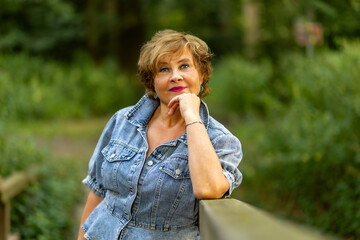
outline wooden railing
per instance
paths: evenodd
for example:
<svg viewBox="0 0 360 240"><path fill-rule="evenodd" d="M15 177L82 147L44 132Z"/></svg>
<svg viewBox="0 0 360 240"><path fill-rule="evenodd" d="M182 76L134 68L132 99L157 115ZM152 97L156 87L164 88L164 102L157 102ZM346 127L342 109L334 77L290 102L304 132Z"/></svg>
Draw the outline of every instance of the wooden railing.
<svg viewBox="0 0 360 240"><path fill-rule="evenodd" d="M19 234L11 234L10 229L10 203L11 199L23 190L31 181L35 180L39 172L39 167L32 167L28 169L29 170L14 173L14 174L4 179L0 178L0 240L13 240L20 239Z"/></svg>
<svg viewBox="0 0 360 240"><path fill-rule="evenodd" d="M268 213L238 200L229 198L231 199L209 200L204 200L200 201L200 216L199 223L201 240L326 240L335 239L334 237L326 236L316 231L275 217Z"/></svg>

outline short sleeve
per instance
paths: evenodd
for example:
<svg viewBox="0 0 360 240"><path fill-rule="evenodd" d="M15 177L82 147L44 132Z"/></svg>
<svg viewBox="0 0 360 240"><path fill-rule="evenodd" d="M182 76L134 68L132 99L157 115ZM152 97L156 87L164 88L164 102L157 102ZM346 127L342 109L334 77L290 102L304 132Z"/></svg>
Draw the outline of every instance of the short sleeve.
<svg viewBox="0 0 360 240"><path fill-rule="evenodd" d="M110 140L115 125L116 119L116 113L108 122L103 131L100 137L96 146L93 154L89 162L89 168L87 177L82 181L85 185L89 186L92 191L98 196L104 198L106 191L103 186L101 172L101 167L104 160L103 154L101 153L102 149L106 147Z"/></svg>
<svg viewBox="0 0 360 240"><path fill-rule="evenodd" d="M213 145L216 152L220 160L223 171L223 173L228 180L230 185L230 189L225 195L224 197L230 196L230 195L235 188L239 186L242 180L242 174L238 168L239 163L240 164L243 155L240 141L234 136L230 133L227 133L218 137L213 141Z"/></svg>

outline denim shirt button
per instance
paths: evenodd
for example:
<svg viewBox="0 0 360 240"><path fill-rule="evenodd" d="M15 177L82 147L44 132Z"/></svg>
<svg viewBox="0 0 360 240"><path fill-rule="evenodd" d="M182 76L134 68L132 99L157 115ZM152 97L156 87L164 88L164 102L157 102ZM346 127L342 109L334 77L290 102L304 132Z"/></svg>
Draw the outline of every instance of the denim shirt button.
<svg viewBox="0 0 360 240"><path fill-rule="evenodd" d="M178 175L180 175L181 171L179 168L175 170L175 174Z"/></svg>
<svg viewBox="0 0 360 240"><path fill-rule="evenodd" d="M152 166L153 165L153 161L150 160L147 164L149 165L147 166Z"/></svg>
<svg viewBox="0 0 360 240"><path fill-rule="evenodd" d="M109 157L112 159L116 156L116 152L114 153Z"/></svg>

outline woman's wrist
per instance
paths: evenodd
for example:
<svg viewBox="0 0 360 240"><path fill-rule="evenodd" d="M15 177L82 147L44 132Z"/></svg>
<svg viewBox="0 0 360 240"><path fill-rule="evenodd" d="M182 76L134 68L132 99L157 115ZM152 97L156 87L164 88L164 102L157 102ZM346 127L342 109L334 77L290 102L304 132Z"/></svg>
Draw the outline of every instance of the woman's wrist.
<svg viewBox="0 0 360 240"><path fill-rule="evenodd" d="M195 121L201 121L201 118L199 117L195 117L193 118L185 119L185 126L190 124L191 123Z"/></svg>
<svg viewBox="0 0 360 240"><path fill-rule="evenodd" d="M203 121L202 123L201 119L197 120L195 120L190 122L185 125L185 129L186 128L191 125L199 123L199 124L203 124Z"/></svg>
<svg viewBox="0 0 360 240"><path fill-rule="evenodd" d="M201 120L200 115L198 114L189 114L184 117L185 123L185 125L189 123L194 121Z"/></svg>

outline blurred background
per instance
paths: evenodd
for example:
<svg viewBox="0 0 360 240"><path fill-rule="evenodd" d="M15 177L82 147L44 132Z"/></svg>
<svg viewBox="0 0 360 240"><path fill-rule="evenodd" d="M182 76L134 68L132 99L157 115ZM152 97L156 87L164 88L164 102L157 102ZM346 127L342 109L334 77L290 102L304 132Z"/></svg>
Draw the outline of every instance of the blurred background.
<svg viewBox="0 0 360 240"><path fill-rule="evenodd" d="M42 166L39 178L11 201L11 231L20 233L23 239L74 239L77 233L78 223L87 189L80 182L86 175L88 162L100 134L110 116L121 107L135 104L144 92L136 73L136 65L141 45L157 31L168 28L191 33L206 41L215 54L213 75L210 82L211 94L204 99L208 104L212 115L232 131L242 142L244 157L239 167L245 176L242 185L233 193L234 197L277 215L337 236L343 239L360 239L360 0L202 0L23 0L0 0L0 174L3 178L34 165Z"/></svg>

